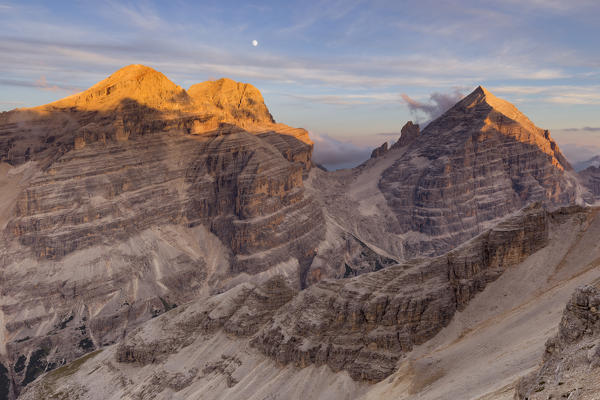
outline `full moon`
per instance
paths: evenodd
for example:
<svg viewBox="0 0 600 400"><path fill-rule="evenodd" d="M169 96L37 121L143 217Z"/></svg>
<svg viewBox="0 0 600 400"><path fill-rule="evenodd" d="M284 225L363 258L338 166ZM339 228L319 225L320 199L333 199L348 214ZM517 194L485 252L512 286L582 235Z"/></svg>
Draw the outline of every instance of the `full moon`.
<svg viewBox="0 0 600 400"><path fill-rule="evenodd" d="M256 40L252 40L252 44L254 47L258 46L258 41Z"/></svg>

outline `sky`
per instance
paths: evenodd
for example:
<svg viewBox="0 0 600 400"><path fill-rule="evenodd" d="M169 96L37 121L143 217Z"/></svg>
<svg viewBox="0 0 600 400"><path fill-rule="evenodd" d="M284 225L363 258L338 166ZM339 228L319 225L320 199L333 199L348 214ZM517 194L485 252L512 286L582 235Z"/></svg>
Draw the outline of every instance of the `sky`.
<svg viewBox="0 0 600 400"><path fill-rule="evenodd" d="M261 92L276 121L307 129L315 142L315 159L331 168L352 166L368 157L372 148L386 141L396 141L401 128L408 119L424 124L479 85L511 101L538 126L549 130L569 159L575 163L600 153L600 0L468 0L368 1L356 0L294 1L179 1L57 1L45 2L0 0L0 111L45 104L90 87L126 64L144 64L159 70L184 89L197 82L224 77L254 84Z"/></svg>

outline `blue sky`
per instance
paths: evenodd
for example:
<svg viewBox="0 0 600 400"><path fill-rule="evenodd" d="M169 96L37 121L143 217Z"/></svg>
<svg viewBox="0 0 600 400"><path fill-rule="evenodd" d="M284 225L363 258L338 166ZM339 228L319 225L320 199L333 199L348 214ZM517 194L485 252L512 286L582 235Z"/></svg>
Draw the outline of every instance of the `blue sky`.
<svg viewBox="0 0 600 400"><path fill-rule="evenodd" d="M372 147L388 140L395 140L402 125L409 119L425 122L446 106L481 84L499 96L513 102L539 126L550 130L568 156L574 160L600 153L600 4L597 0L407 1L361 1L357 0L301 1L104 1L40 2L0 0L0 110L44 104L88 87L126 64L139 63L151 66L185 88L197 82L224 76L253 84L260 89L274 117L280 122L307 128L315 140L317 157L329 157L342 166L364 157Z"/></svg>

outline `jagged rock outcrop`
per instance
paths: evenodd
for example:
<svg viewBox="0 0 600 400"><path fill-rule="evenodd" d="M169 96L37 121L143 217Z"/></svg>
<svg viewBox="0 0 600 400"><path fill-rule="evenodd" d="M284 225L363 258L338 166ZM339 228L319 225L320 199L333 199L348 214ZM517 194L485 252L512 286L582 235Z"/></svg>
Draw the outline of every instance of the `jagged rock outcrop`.
<svg viewBox="0 0 600 400"><path fill-rule="evenodd" d="M147 67L136 65L124 68L84 92L42 107L5 113L0 121L0 161L8 195L0 210L2 286L0 308L3 322L2 363L9 368L14 393L41 374L92 350L119 340L134 326L199 295L224 290L237 283L236 278L263 281L271 268L284 275L298 289L323 234L321 210L303 189L303 176L310 170L312 145L306 131L275 123L258 92L253 86L224 80L196 85L188 92L168 80L164 75Z"/></svg>
<svg viewBox="0 0 600 400"><path fill-rule="evenodd" d="M419 124L415 124L414 125L412 121L408 121L401 130L401 136L396 143L395 142L392 146L393 149L404 147L409 145L418 137L420 133L420 129Z"/></svg>
<svg viewBox="0 0 600 400"><path fill-rule="evenodd" d="M380 146L374 149L372 152L370 157L371 159L379 157L386 153L388 150L388 143L386 142Z"/></svg>
<svg viewBox="0 0 600 400"><path fill-rule="evenodd" d="M520 381L515 394L515 400L562 399L560 398L587 400L597 399L600 388L600 282L595 285L589 285L578 288L575 292L567 305L559 326L558 334L547 341L542 363L539 369Z"/></svg>

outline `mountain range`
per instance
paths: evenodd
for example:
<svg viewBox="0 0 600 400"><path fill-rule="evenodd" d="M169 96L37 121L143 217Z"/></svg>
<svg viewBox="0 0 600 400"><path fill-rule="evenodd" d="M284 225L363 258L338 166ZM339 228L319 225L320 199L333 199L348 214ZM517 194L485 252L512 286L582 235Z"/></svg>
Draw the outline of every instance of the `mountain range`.
<svg viewBox="0 0 600 400"><path fill-rule="evenodd" d="M585 161L575 164L574 168L579 172L584 170L590 167L596 167L596 168L600 167L600 155L597 155Z"/></svg>
<svg viewBox="0 0 600 400"><path fill-rule="evenodd" d="M161 73L139 64L125 67L86 91L40 107L0 113L0 399L532 398L577 389L581 399L593 392L593 377L600 364L591 350L589 361L582 360L579 346L599 346L597 288L600 287L599 210L591 205L600 198L600 174L594 166L578 174L568 162L548 131L537 127L514 106L480 86L424 128L408 122L394 145L382 145L359 167L331 172L315 167L308 131L276 123L255 86L223 79L195 84L185 91ZM547 377L567 357L545 357L539 370L534 372L543 352L558 349L569 357L568 362L581 373ZM543 346L561 324L555 344Z"/></svg>

